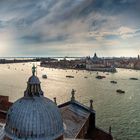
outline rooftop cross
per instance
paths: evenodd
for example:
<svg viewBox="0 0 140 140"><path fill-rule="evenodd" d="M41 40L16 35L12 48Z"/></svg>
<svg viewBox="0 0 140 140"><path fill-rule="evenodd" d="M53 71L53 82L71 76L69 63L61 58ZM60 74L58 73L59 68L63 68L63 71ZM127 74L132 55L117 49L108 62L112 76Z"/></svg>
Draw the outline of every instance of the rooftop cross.
<svg viewBox="0 0 140 140"><path fill-rule="evenodd" d="M35 75L36 69L35 65L33 64L32 70L32 74Z"/></svg>

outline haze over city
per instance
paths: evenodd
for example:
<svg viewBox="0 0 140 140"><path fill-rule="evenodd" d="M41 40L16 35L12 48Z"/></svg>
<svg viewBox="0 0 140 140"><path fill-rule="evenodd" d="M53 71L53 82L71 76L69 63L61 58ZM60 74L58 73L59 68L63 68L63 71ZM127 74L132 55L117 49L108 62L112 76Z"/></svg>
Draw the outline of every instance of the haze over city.
<svg viewBox="0 0 140 140"><path fill-rule="evenodd" d="M108 57L117 56L136 57L140 52L140 15L139 17L140 10L139 6L140 2L139 0L58 0L12 0L1 0L0 3L0 57L8 56L12 57L21 56L84 56L93 55L94 52L96 52L101 56L110 56Z"/></svg>

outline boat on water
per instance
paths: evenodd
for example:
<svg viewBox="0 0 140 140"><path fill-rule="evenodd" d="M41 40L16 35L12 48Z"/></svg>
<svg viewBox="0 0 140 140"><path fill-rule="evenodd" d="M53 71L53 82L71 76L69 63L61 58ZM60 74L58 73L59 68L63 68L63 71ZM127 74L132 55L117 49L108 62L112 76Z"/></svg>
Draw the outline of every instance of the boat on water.
<svg viewBox="0 0 140 140"><path fill-rule="evenodd" d="M130 80L138 80L138 78L132 78L134 77L130 78Z"/></svg>
<svg viewBox="0 0 140 140"><path fill-rule="evenodd" d="M117 84L117 81L110 81L110 83Z"/></svg>
<svg viewBox="0 0 140 140"><path fill-rule="evenodd" d="M68 75L66 75L66 78L74 78L74 76Z"/></svg>
<svg viewBox="0 0 140 140"><path fill-rule="evenodd" d="M102 79L107 77L99 75L95 77L98 79Z"/></svg>
<svg viewBox="0 0 140 140"><path fill-rule="evenodd" d="M43 77L41 78L47 79L47 75L45 74L41 76Z"/></svg>
<svg viewBox="0 0 140 140"><path fill-rule="evenodd" d="M119 89L115 91L118 93L123 94L126 92L120 89Z"/></svg>

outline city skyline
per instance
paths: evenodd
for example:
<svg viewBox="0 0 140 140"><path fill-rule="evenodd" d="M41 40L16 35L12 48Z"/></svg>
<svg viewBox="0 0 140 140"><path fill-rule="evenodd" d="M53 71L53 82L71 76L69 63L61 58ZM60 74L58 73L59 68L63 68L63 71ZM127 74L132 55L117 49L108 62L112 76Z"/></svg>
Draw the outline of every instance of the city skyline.
<svg viewBox="0 0 140 140"><path fill-rule="evenodd" d="M106 0L108 1L100 0L63 0L59 1L55 0L31 0L19 1L1 0L0 3L0 56L14 56L12 57L21 56L87 56L91 55L92 56L95 51L99 56L104 57L108 56L110 57L115 56L119 57L123 56L130 57L128 56L136 57L140 52L140 24L139 26L140 19L140 15L139 17L140 10L139 6L140 2L139 0Z"/></svg>

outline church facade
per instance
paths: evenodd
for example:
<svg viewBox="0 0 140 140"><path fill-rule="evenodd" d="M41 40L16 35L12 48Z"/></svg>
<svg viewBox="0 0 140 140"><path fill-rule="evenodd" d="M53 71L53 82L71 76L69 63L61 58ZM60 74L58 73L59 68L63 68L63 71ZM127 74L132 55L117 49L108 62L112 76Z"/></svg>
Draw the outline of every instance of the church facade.
<svg viewBox="0 0 140 140"><path fill-rule="evenodd" d="M109 62L106 60L102 58L99 58L96 53L95 53L93 57L87 57L86 60L86 69L89 70L98 71L111 72L115 72L116 70L114 66Z"/></svg>

